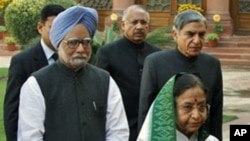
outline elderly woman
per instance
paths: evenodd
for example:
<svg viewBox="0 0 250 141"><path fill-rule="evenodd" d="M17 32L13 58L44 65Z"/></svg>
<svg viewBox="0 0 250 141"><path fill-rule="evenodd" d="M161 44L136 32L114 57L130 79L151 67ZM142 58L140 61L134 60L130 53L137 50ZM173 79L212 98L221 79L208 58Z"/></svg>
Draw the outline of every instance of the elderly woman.
<svg viewBox="0 0 250 141"><path fill-rule="evenodd" d="M164 86L156 98L151 106L141 130L137 140L140 141L203 141L218 141L218 139L208 133L205 126L202 124L206 122L208 112L207 99L207 91L200 79L196 75L192 74L182 73L184 74L178 74L172 77Z"/></svg>

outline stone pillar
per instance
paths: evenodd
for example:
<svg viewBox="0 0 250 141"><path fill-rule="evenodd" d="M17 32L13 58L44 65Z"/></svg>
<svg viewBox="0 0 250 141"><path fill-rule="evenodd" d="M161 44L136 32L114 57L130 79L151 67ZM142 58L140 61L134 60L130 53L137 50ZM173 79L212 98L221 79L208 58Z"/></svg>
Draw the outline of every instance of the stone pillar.
<svg viewBox="0 0 250 141"><path fill-rule="evenodd" d="M221 20L220 23L224 26L224 30L221 34L220 36L225 37L230 37L232 35L233 29L233 24L232 19L230 15L229 8L229 0L207 0L207 10L206 15L205 15L208 20L209 27L208 28L208 32L212 32L212 27L214 23L213 19L213 15L215 14L219 14L221 16Z"/></svg>
<svg viewBox="0 0 250 141"><path fill-rule="evenodd" d="M123 13L121 12L129 6L135 3L134 0L113 0L113 7L112 11L116 13L116 12L119 13Z"/></svg>

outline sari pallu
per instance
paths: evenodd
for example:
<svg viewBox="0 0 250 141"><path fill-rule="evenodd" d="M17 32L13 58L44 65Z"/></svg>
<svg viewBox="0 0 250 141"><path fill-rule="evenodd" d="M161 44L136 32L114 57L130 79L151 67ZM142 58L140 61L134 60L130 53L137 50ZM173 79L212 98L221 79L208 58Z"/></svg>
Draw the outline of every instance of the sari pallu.
<svg viewBox="0 0 250 141"><path fill-rule="evenodd" d="M176 130L175 111L173 89L175 81L178 76L183 74L184 73L180 73L178 74L173 76L166 82L151 105L144 122L140 132L138 136L137 141L176 141L177 137L176 136ZM203 126L199 129L198 134L198 141L204 141L208 139L208 137L210 138L209 134L204 126Z"/></svg>

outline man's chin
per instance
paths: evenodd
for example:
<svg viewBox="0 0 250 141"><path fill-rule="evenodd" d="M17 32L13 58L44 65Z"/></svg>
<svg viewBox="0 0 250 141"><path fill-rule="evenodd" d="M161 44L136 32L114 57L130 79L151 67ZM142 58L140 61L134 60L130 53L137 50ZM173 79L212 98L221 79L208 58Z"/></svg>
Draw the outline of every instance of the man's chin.
<svg viewBox="0 0 250 141"><path fill-rule="evenodd" d="M199 55L200 54L200 50L196 50L198 51L187 52L185 56L190 57L195 57Z"/></svg>
<svg viewBox="0 0 250 141"><path fill-rule="evenodd" d="M135 38L133 41L136 43L142 43L144 40L144 38Z"/></svg>
<svg viewBox="0 0 250 141"><path fill-rule="evenodd" d="M88 62L88 60L86 59L76 59L72 62L72 66L77 67L75 68L80 68L85 66Z"/></svg>

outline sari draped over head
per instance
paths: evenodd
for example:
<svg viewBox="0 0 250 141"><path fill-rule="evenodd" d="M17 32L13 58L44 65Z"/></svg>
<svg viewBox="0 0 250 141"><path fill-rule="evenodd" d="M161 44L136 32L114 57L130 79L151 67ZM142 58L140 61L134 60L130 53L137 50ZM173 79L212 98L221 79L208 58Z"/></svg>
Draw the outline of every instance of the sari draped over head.
<svg viewBox="0 0 250 141"><path fill-rule="evenodd" d="M140 132L138 136L137 141L176 141L176 130L175 111L173 89L175 83L176 77L184 73L180 73L171 77L164 85L151 105L144 122ZM206 128L202 126L199 131L198 140L199 141L204 141L209 136L208 132L203 128Z"/></svg>

